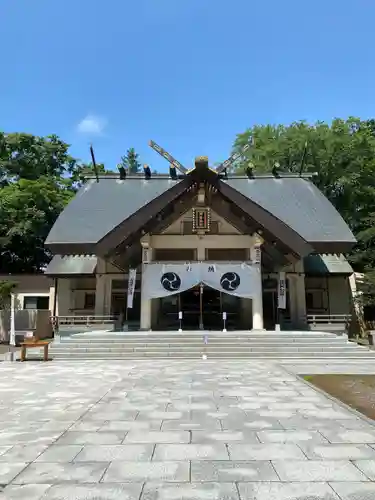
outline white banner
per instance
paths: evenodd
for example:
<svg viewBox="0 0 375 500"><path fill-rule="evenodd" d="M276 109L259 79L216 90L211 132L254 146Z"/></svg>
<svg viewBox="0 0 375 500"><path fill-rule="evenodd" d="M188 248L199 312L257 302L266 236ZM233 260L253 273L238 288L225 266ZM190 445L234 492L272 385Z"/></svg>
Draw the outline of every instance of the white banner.
<svg viewBox="0 0 375 500"><path fill-rule="evenodd" d="M285 272L281 272L279 273L278 286L278 308L281 309L286 309L286 277Z"/></svg>
<svg viewBox="0 0 375 500"><path fill-rule="evenodd" d="M128 278L128 283L127 304L127 308L133 308L133 302L136 283L136 278L137 270L135 269L129 269Z"/></svg>
<svg viewBox="0 0 375 500"><path fill-rule="evenodd" d="M169 264L151 263L144 266L143 285L145 289L143 291L144 297L148 299L161 297L179 293L192 288L200 283L203 283L219 291L240 297L251 298L260 293L259 286L261 282L261 277L256 275L261 273L259 266L252 266L245 263L231 264L204 262L184 264Z"/></svg>

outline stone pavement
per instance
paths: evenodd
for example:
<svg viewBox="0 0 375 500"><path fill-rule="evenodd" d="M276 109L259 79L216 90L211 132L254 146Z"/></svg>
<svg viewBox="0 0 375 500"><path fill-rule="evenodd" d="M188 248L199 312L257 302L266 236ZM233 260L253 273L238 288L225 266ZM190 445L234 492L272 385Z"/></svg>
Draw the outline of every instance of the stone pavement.
<svg viewBox="0 0 375 500"><path fill-rule="evenodd" d="M375 500L375 427L369 422L315 390L290 372L292 368L264 362L197 361L86 362L0 363L0 499L55 500ZM307 372L302 365L294 370Z"/></svg>

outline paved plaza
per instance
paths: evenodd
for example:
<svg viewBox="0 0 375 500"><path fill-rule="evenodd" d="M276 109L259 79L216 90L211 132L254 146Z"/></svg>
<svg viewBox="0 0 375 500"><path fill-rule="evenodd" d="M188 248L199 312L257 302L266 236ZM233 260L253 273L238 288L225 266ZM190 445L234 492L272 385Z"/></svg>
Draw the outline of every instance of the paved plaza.
<svg viewBox="0 0 375 500"><path fill-rule="evenodd" d="M306 367L281 365L264 362L193 361L101 362L1 363L0 394L0 499L53 500L375 500L375 427L368 421L330 399L297 377L293 372L306 373ZM322 365L314 370L328 371L328 366Z"/></svg>

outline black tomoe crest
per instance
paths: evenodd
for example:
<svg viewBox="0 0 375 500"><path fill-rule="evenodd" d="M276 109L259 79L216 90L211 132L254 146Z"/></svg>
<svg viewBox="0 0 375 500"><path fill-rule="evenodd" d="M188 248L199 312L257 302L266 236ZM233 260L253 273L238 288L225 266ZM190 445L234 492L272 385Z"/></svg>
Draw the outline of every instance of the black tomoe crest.
<svg viewBox="0 0 375 500"><path fill-rule="evenodd" d="M229 292L234 291L239 287L240 283L240 277L237 273L233 272L228 272L224 274L223 275L220 280L220 284L223 289Z"/></svg>
<svg viewBox="0 0 375 500"><path fill-rule="evenodd" d="M172 272L167 272L162 275L160 282L164 289L171 292L176 292L180 289L181 285L181 280L179 276L176 273Z"/></svg>

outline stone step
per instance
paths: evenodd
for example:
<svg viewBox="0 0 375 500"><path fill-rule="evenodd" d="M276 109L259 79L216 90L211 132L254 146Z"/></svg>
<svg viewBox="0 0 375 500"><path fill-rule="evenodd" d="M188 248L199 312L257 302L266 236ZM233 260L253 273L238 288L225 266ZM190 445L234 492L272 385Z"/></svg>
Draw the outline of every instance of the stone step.
<svg viewBox="0 0 375 500"><path fill-rule="evenodd" d="M279 361L289 359L292 363L304 360L341 360L341 363L352 360L375 361L375 351L348 341L347 337L323 332L225 332L188 331L184 332L105 332L80 334L69 337L64 337L53 343L50 349L51 359L62 360L131 360L174 359L178 360L189 359L202 359L202 355L206 354L209 359L220 359L243 360L247 359ZM33 355L31 350L29 358L39 357L40 353ZM207 345L203 342L207 335Z"/></svg>
<svg viewBox="0 0 375 500"><path fill-rule="evenodd" d="M322 360L340 359L343 361L352 359L375 362L375 357L365 353L361 355L353 353L342 355L333 355L329 353L318 353L308 355L299 353L264 353L260 354L252 353L207 353L207 358L214 359L251 359L258 360L267 359L271 360L290 359ZM149 352L147 353L126 353L121 354L111 353L106 353L102 354L98 353L62 353L51 355L52 359L62 359L68 360L82 359L80 360L91 359L103 360L110 359L151 359L198 359L202 358L202 353L187 353L175 352L166 354L162 353Z"/></svg>
<svg viewBox="0 0 375 500"><path fill-rule="evenodd" d="M206 345L207 346L224 349L234 347L239 349L260 348L274 349L285 348L314 348L318 349L341 348L345 347L350 348L357 347L347 342L339 342L323 344L323 343L266 343L243 343L239 342L217 343L213 341L206 344L202 341L201 342L191 343L148 343L126 342L108 343L100 342L92 343L88 342L72 343L67 342L61 343L57 342L53 344L53 348L96 348L94 349L101 348L105 349L110 348L120 348L124 347L132 349L140 347L141 348L159 348L168 349L172 348L181 349L196 349Z"/></svg>
<svg viewBox="0 0 375 500"><path fill-rule="evenodd" d="M183 349L173 346L169 347L165 346L142 346L130 347L125 345L121 346L99 347L88 346L80 347L71 346L67 348L57 344L50 348L50 352L167 352L200 352L204 351L221 352L252 352L256 353L263 352L318 352L345 353L349 352L364 353L368 352L375 355L375 351L372 351L365 347L357 346L336 346L327 348L307 347L302 346L294 347L282 347L274 348L269 346L257 347L249 347L245 348L236 346L225 346L227 347L217 346L203 345L195 347L189 347L185 346Z"/></svg>
<svg viewBox="0 0 375 500"><path fill-rule="evenodd" d="M251 352L262 352L266 351L281 352L338 352L367 351L365 347L358 347L349 345L325 347L311 346L280 346L270 349L270 346L248 346L246 347L233 345L225 346L206 345L202 344L198 346L185 346L181 348L178 346L143 346L139 345L133 346L124 345L108 346L94 346L90 345L82 346L63 346L56 344L50 348L51 352L64 352L66 351L73 352L146 352L150 351L157 352L169 352L173 351L190 352L200 352L203 350L209 351L238 352L244 351Z"/></svg>
<svg viewBox="0 0 375 500"><path fill-rule="evenodd" d="M255 341L268 340L284 340L303 341L307 340L314 341L327 341L339 338L346 338L346 336L330 335L300 335L296 336L288 335L270 335L266 334L253 336L253 335L204 334L196 335L186 335L182 332L177 332L173 335L131 335L127 334L115 335L82 335L62 336L61 341L70 340L86 340L95 341L99 340L120 341L131 339L131 340L142 341L169 341L173 340L196 341L206 337L220 341L230 341L234 339L246 341L249 340Z"/></svg>
<svg viewBox="0 0 375 500"><path fill-rule="evenodd" d="M74 336L90 336L94 337L99 336L111 336L162 337L169 337L179 335L184 335L192 337L201 336L206 334L218 336L249 336L253 337L260 336L274 336L278 337L283 336L288 336L295 337L300 336L304 337L309 336L313 337L322 336L335 336L335 334L331 332L306 330L302 331L295 331L283 330L279 331L271 330L229 330L225 332L222 329L218 330L187 330L183 329L181 332L176 330L154 331L156 330L144 331L95 331L87 332L89 331L75 332Z"/></svg>
<svg viewBox="0 0 375 500"><path fill-rule="evenodd" d="M226 345L237 344L246 345L250 344L254 345L259 344L273 345L298 344L310 344L329 345L334 344L347 343L347 337L340 337L325 339L282 339L278 338L272 339L247 339L241 338L223 339L219 339L215 337L208 337L207 342L211 344ZM139 339L130 338L112 339L87 339L83 338L77 339L61 339L60 344L82 344L82 343L95 345L96 344L145 344L149 345L156 344L169 345L173 344L184 345L190 345L201 344L205 341L203 337L202 338L188 339L181 338L173 339L169 338L163 339L149 339L145 338Z"/></svg>
<svg viewBox="0 0 375 500"><path fill-rule="evenodd" d="M147 339L155 340L177 338L190 339L194 340L207 336L210 338L225 339L232 339L236 338L249 339L300 339L323 339L336 338L336 334L326 333L311 333L305 332L302 334L292 334L286 333L276 334L265 331L260 334L256 334L248 333L238 334L238 332L229 333L219 332L209 332L203 331L196 334L192 334L183 331L181 332L174 332L170 334L162 334L146 333L142 334L126 333L113 333L111 332L98 334L92 333L93 334L85 333L62 337L62 339L91 339L89 340L104 339L108 340L115 339L127 339L131 338L136 340Z"/></svg>

